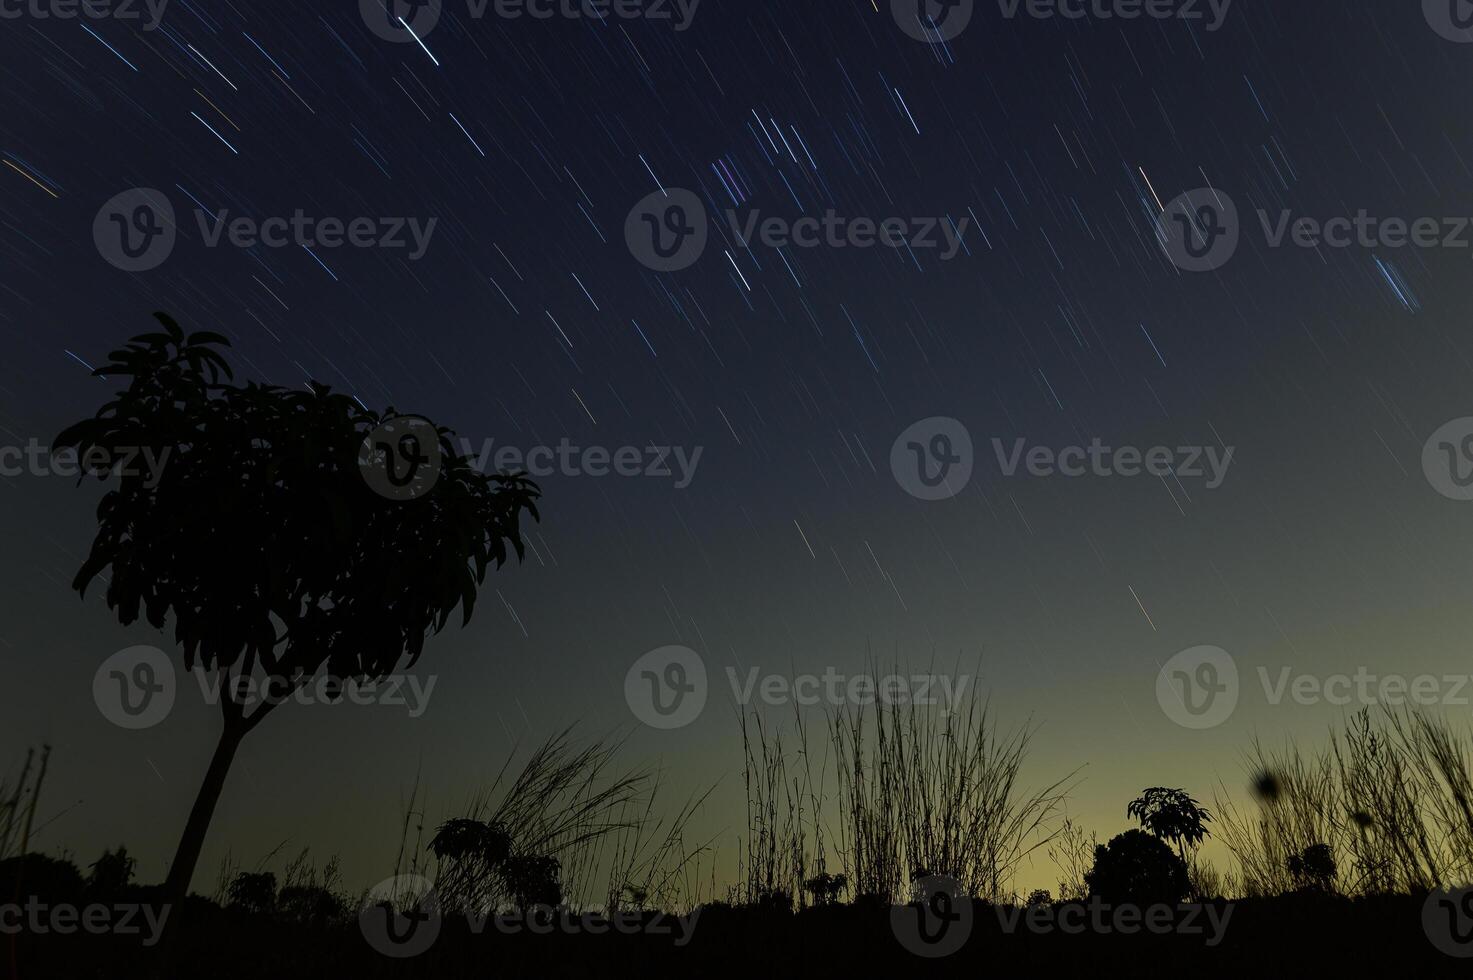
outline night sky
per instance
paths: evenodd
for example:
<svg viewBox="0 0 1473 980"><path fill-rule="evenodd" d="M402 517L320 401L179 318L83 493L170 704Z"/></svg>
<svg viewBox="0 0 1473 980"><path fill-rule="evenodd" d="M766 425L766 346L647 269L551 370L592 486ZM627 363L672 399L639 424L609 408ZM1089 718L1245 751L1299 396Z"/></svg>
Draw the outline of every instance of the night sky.
<svg viewBox="0 0 1473 980"><path fill-rule="evenodd" d="M435 638L415 673L437 683L421 718L391 706L283 708L244 744L194 881L205 888L226 851L251 864L283 841L339 855L355 888L391 872L403 799L419 774L435 817L448 815L494 775L506 753L576 722L587 735L632 728L628 760L662 765L672 796L721 781L696 827L733 867L741 818L741 745L726 671L862 672L870 658L974 673L1006 723L1042 726L1025 776L1040 785L1084 766L1069 809L1103 836L1125 829L1125 803L1146 785L1241 794L1240 754L1253 740L1320 739L1345 708L1268 703L1256 672L1473 673L1473 504L1441 494L1423 470L1424 444L1447 422L1473 415L1473 230L1450 246L1273 247L1260 219L1369 215L1454 227L1473 213L1472 47L1434 31L1436 2L1234 0L1217 30L1204 0L1200 19L1035 18L980 0L965 31L939 45L912 38L879 0L702 0L691 17L516 17L449 0L420 43L356 4L170 0L161 17L37 17L34 0L2 0L0 43L0 445L23 448L94 412L118 386L88 370L165 309L187 327L227 334L238 377L294 387L311 381L453 427L475 446L677 447L700 460L691 478L548 474L526 562L490 576L472 625ZM142 732L113 726L93 702L93 673L114 652L142 643L172 650L170 633L117 625L97 589L83 601L68 588L94 532L98 486L23 467L0 478L1 770L44 741L55 746L38 848L87 860L125 842L145 879L162 877L220 726L189 680L167 720ZM992 444L1233 448L1226 477L1003 474ZM768 218L836 215L960 229L960 248L743 245L725 210ZM645 652L674 643L698 650L714 680L705 713L675 732L641 727L624 701L624 673ZM208 244L220 210L230 219L305 216L434 226L424 248ZM1232 652L1244 685L1233 717L1205 731L1178 726L1156 701L1156 674L1175 653L1204 644ZM1159 237L1165 205L1203 187L1232 198L1242 225L1236 255L1209 272L1178 269ZM900 433L936 416L958 421L974 444L970 481L942 499L920 500L891 469ZM710 212L706 251L689 268L655 272L626 243L631 208L685 189ZM174 249L154 269L126 272L108 260L106 203L134 187L162 192L178 219Z"/></svg>

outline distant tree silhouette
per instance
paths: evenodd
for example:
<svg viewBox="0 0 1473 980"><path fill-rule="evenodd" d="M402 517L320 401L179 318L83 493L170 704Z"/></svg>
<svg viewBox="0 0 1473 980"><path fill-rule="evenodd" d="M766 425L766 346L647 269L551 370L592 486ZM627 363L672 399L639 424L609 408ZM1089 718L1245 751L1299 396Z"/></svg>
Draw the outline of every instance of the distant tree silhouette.
<svg viewBox="0 0 1473 980"><path fill-rule="evenodd" d="M319 927L339 920L347 914L348 910L344 901L327 889L316 885L289 885L281 889L276 898L275 908L278 915L288 921Z"/></svg>
<svg viewBox="0 0 1473 980"><path fill-rule="evenodd" d="M274 873L268 872L259 873L239 872L227 887L227 898L230 906L250 914L265 914L275 910L277 898L277 879Z"/></svg>
<svg viewBox="0 0 1473 980"><path fill-rule="evenodd" d="M401 416L391 408L382 416L316 382L302 390L221 382L234 376L219 349L228 340L210 332L187 335L169 316L156 313L164 331L138 336L93 373L102 378L129 378L128 386L94 415L58 435L54 446L118 459L123 452L148 451L165 463L156 477L124 472L98 505L98 533L72 585L79 593L107 570L106 602L125 626L142 616L162 630L171 614L186 668L213 671L219 679L223 730L170 869L166 892L175 899L185 896L228 771L242 738L301 685L324 675L342 682L374 682L418 660L428 636L442 630L457 606L468 623L487 568L523 554L519 519L524 510L536 518L537 487L520 476L485 475L452 447L448 430L438 428L440 465L433 487L413 500L392 500L370 489L359 458L367 436ZM261 697L246 696L257 671L266 675Z"/></svg>
<svg viewBox="0 0 1473 980"><path fill-rule="evenodd" d="M1158 903L1177 904L1190 889L1186 863L1161 840L1142 831L1133 829L1111 839L1108 844L1096 846L1094 867L1084 875L1089 892L1112 904L1132 903L1144 906Z"/></svg>
<svg viewBox="0 0 1473 980"><path fill-rule="evenodd" d="M1137 818L1142 826L1153 835L1176 846L1179 855L1185 860L1187 847L1195 848L1210 833L1204 825L1212 820L1210 813L1182 789L1153 787L1145 790L1142 795L1128 805L1127 814Z"/></svg>
<svg viewBox="0 0 1473 980"><path fill-rule="evenodd" d="M89 868L90 872L87 883L88 890L107 897L121 894L131 883L136 864L136 860L128 855L126 848L120 845L116 851L105 851Z"/></svg>

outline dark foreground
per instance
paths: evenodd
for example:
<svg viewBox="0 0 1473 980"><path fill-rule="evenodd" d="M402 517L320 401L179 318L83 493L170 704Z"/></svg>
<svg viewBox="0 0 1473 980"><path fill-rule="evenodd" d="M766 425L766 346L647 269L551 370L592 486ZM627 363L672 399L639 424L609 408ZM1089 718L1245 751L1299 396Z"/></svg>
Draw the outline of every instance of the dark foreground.
<svg viewBox="0 0 1473 980"><path fill-rule="evenodd" d="M535 933L524 919L477 926L450 914L407 934L411 944L432 938L425 951L400 959L382 952L384 935L371 920L366 930L357 918L311 926L200 905L189 907L161 945L145 950L139 936L23 933L6 937L1 975L28 980L143 977L253 980L332 977L373 978L745 976L852 977L939 971L958 976L1261 977L1470 977L1473 973L1473 937L1458 931L1456 915L1424 917L1425 900L1406 896L1355 899L1303 894L1195 909L1117 910L1051 905L1024 911L974 903L941 926L918 908L831 906L794 914L705 906L690 920L631 914L618 931L588 934L609 924L565 915L537 921ZM949 944L960 947L944 957L926 957L915 951L946 952ZM932 943L918 938L923 925Z"/></svg>

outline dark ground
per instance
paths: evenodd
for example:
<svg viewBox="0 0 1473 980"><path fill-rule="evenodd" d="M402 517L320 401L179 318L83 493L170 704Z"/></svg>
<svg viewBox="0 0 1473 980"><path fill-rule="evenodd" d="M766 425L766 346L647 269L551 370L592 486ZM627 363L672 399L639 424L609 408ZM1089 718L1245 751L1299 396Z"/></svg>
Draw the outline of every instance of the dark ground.
<svg viewBox="0 0 1473 980"><path fill-rule="evenodd" d="M1209 947L1207 935L1032 934L1023 929L1005 936L993 907L976 904L969 939L957 953L944 959L923 959L904 948L892 929L889 909L848 906L812 909L793 915L714 907L703 909L688 945L677 949L673 935L507 935L490 928L473 936L463 919L446 917L434 946L417 957L397 961L371 949L355 919L315 928L199 905L160 948L143 951L138 940L112 936L19 936L16 948L17 976L26 980L155 977L291 980L300 977L431 977L435 978L738 975L795 977L905 975L935 971L964 976L1254 977L1473 977L1473 962L1440 952L1423 928L1421 898L1401 896L1352 900L1311 894L1236 902L1218 945Z"/></svg>

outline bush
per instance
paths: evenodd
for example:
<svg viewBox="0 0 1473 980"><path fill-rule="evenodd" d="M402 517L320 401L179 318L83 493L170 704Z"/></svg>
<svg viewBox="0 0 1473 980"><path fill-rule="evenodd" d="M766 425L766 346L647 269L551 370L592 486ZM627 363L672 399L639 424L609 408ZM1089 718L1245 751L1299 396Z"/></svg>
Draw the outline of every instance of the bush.
<svg viewBox="0 0 1473 980"><path fill-rule="evenodd" d="M282 888L277 898L276 913L284 919L301 924L319 926L336 922L344 918L348 912L345 902L326 888L312 885L295 885Z"/></svg>
<svg viewBox="0 0 1473 980"><path fill-rule="evenodd" d="M558 859L549 856L527 855L507 858L502 866L507 888L513 896L518 908L525 912L536 906L556 909L562 902L561 868Z"/></svg>
<svg viewBox="0 0 1473 980"><path fill-rule="evenodd" d="M31 853L0 861L0 901L9 901L12 895L33 896L44 902L55 904L80 902L86 883L79 869L70 861L51 857L37 853Z"/></svg>
<svg viewBox="0 0 1473 980"><path fill-rule="evenodd" d="M1090 894L1112 904L1176 904L1188 894L1190 886L1185 862L1162 841L1141 830L1130 830L1096 847L1094 867L1085 875Z"/></svg>
<svg viewBox="0 0 1473 980"><path fill-rule="evenodd" d="M252 873L242 872L237 875L228 888L227 895L230 907L251 914L264 914L274 911L276 903L277 879L273 873Z"/></svg>
<svg viewBox="0 0 1473 980"><path fill-rule="evenodd" d="M1319 843L1305 848L1300 854L1290 854L1287 864L1290 875L1299 888L1320 891L1327 891L1332 889L1337 870L1332 849L1329 844Z"/></svg>

